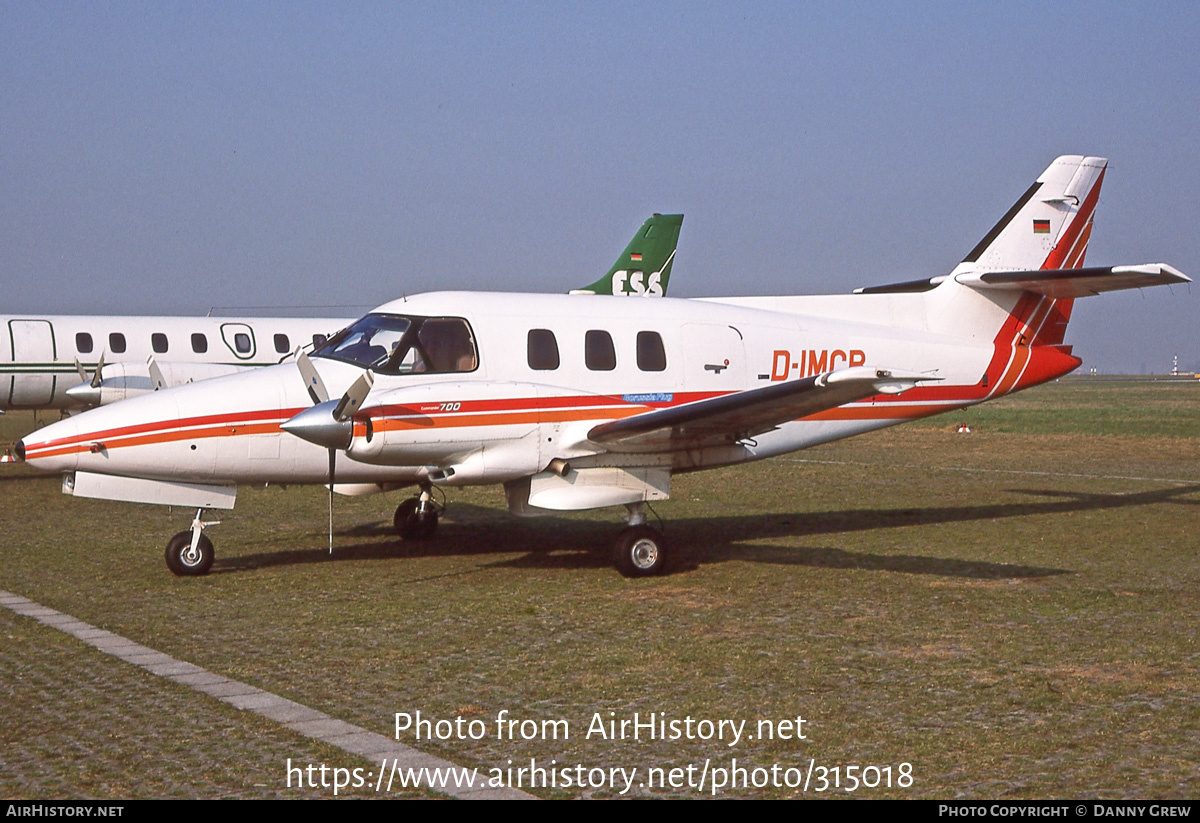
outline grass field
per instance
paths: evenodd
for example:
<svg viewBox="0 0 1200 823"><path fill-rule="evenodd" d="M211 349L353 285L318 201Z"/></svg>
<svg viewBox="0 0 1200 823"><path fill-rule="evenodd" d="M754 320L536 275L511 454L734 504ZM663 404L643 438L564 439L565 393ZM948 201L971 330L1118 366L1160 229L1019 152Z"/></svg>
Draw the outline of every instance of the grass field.
<svg viewBox="0 0 1200 823"><path fill-rule="evenodd" d="M59 480L7 465L0 474L0 586L178 657L390 736L396 711L485 721L483 740L405 741L461 764L504 768L527 764L637 769L704 767L824 767L845 786L849 767L891 767L892 787L858 788L852 796L948 798L1200 797L1200 383L1079 381L1048 385L993 404L753 465L677 477L671 500L657 507L674 553L672 572L663 578L629 581L612 571L608 548L620 525L614 511L528 521L508 516L499 489L451 491L449 516L432 542L400 545L388 533L397 495L337 500L336 550L327 554L322 489L246 489L212 532L218 559L209 577L177 580L162 565L164 541L190 521L190 512L69 498L59 493ZM7 797L294 796L284 785L285 759L369 766L129 667L17 616L0 611L0 795ZM662 712L663 719L743 720L752 735L759 720L804 719L805 740L607 740L585 735L595 712L605 720ZM570 739L497 740L494 719L504 709L514 719L567 720ZM737 787L721 796L788 797L796 787ZM4 441L32 425L27 414L0 417ZM631 795L697 796L696 789L635 787ZM542 796L611 796L613 790L538 790ZM912 786L897 785L902 763L911 764ZM959 421L974 427L970 436L952 432Z"/></svg>

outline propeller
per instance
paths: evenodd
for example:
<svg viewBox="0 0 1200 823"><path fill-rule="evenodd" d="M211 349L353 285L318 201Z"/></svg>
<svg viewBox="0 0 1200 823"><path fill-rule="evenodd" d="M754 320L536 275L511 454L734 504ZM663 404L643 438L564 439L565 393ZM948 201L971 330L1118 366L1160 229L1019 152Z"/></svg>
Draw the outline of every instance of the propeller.
<svg viewBox="0 0 1200 823"><path fill-rule="evenodd" d="M369 393L374 382L374 374L369 368L351 385L339 400L330 400L324 382L306 354L302 353L297 359L297 365L315 405L291 418L279 426L282 430L307 441L328 449L329 527L329 549L332 554L333 534L333 496L336 477L336 451L348 448L353 438L353 417Z"/></svg>
<svg viewBox="0 0 1200 823"><path fill-rule="evenodd" d="M67 390L66 394L77 402L87 405L99 405L101 397L100 389L103 378L104 356L103 351L98 359L95 372L90 376L76 357L74 363L81 380L80 384Z"/></svg>

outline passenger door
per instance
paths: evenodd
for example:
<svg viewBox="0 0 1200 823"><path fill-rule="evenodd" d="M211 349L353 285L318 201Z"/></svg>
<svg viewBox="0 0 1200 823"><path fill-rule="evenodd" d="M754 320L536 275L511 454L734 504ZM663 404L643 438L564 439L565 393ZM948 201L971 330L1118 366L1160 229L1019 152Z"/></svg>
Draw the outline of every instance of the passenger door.
<svg viewBox="0 0 1200 823"><path fill-rule="evenodd" d="M34 407L51 405L55 391L56 379L54 374L56 354L53 330L50 322L45 320L9 320L9 333L12 349L14 369L9 395L10 404L14 407Z"/></svg>

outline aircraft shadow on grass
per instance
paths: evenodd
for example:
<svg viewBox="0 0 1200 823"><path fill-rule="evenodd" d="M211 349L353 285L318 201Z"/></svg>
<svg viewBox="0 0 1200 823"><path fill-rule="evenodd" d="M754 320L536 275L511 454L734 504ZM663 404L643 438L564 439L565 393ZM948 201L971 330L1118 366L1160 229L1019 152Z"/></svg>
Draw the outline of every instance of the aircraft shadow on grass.
<svg viewBox="0 0 1200 823"><path fill-rule="evenodd" d="M916 555L878 554L815 546L756 545L754 541L964 522L999 520L1004 518L1140 507L1167 503L1200 506L1200 499L1187 499L1200 491L1200 483L1128 494L1110 494L1015 488L1009 492L1043 498L1040 502L991 503L982 505L891 509L866 508L824 512L795 512L674 519L664 524L675 553L669 572L693 570L707 564L733 561L843 569L858 569L981 579L1034 578L1068 574L1071 570ZM335 547L333 555L312 549L251 554L236 558L217 559L213 573L229 573L274 566L445 555L476 556L521 554L516 558L498 560L485 567L572 569L609 567L608 552L596 550L596 531L618 529L617 523L556 517L519 520L500 510L460 502L451 506L436 540L403 542L395 538L389 523L382 521L350 527L335 532L342 537L361 537L363 542Z"/></svg>

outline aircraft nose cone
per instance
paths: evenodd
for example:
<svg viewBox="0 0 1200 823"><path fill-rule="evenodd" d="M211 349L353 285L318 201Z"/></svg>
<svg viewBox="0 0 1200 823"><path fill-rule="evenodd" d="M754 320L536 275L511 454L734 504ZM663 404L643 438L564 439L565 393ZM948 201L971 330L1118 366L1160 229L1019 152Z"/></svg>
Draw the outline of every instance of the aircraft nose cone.
<svg viewBox="0 0 1200 823"><path fill-rule="evenodd" d="M75 402L84 405L100 405L100 388L91 386L89 382L84 382L67 390L65 394Z"/></svg>
<svg viewBox="0 0 1200 823"><path fill-rule="evenodd" d="M349 418L340 422L333 417L333 411L340 401L330 400L316 405L294 416L279 426L283 431L325 448L338 449L347 449L352 441L352 422Z"/></svg>
<svg viewBox="0 0 1200 823"><path fill-rule="evenodd" d="M25 461L25 453L26 455L25 445L23 440L19 440L15 446L16 455L19 460L23 462Z"/></svg>

